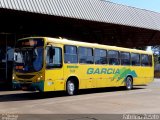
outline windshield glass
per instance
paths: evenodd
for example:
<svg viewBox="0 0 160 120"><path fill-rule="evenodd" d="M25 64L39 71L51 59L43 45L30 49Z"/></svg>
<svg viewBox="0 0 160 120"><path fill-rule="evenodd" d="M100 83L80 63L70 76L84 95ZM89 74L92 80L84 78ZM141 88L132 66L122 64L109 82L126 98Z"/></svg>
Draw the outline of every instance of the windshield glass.
<svg viewBox="0 0 160 120"><path fill-rule="evenodd" d="M42 69L43 65L43 55L44 51L43 46L44 44L38 44L42 42L43 43L42 40L43 39L33 39L35 40L31 39L33 40L26 40L18 42L15 49L14 58L15 64L14 62L14 67L17 72L26 72L24 73L33 72L40 71Z"/></svg>

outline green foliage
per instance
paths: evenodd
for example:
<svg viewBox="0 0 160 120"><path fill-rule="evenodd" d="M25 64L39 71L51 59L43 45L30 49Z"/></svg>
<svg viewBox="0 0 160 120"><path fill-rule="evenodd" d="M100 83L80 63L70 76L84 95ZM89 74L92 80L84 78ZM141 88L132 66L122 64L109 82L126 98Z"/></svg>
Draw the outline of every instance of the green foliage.
<svg viewBox="0 0 160 120"><path fill-rule="evenodd" d="M158 45L156 46L152 46L151 48L154 54L154 61L155 65L160 63L160 46Z"/></svg>

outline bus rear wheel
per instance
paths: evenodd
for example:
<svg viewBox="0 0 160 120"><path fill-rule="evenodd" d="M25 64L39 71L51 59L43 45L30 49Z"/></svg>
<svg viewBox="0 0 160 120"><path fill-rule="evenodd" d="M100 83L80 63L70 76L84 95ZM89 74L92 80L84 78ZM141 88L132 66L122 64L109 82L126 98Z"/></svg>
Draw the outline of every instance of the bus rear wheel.
<svg viewBox="0 0 160 120"><path fill-rule="evenodd" d="M132 77L128 76L126 79L126 88L127 90L131 90L133 87L133 81Z"/></svg>
<svg viewBox="0 0 160 120"><path fill-rule="evenodd" d="M66 90L67 94L71 96L76 94L77 90L77 87L75 82L73 81L75 80L70 79L72 80L68 80L66 86Z"/></svg>

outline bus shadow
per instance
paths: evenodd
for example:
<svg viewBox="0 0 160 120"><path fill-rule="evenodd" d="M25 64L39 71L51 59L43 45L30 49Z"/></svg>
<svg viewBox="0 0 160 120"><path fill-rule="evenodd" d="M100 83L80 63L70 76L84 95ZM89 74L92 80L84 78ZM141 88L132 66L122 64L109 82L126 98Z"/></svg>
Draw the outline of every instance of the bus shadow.
<svg viewBox="0 0 160 120"><path fill-rule="evenodd" d="M0 102L18 101L36 100L43 99L51 98L64 97L68 97L65 92L60 91L58 92L47 92L43 93L37 92L30 92L22 93L18 93L18 90L17 93L13 93L0 95ZM128 91L126 90L125 89L121 87L115 87L117 88L110 87L112 88L100 88L92 89L80 90L78 94L79 95L93 94L98 93L116 92L119 91ZM133 90L146 89L142 87L141 87L137 87L132 89Z"/></svg>
<svg viewBox="0 0 160 120"><path fill-rule="evenodd" d="M56 92L47 92L43 93L39 92L31 92L19 93L19 91L14 91L14 93L12 93L0 95L0 102L16 101L22 101L33 100L37 100L51 98L62 97L67 96L65 92L60 92L62 91Z"/></svg>
<svg viewBox="0 0 160 120"><path fill-rule="evenodd" d="M127 90L123 87L110 87L106 88L96 88L92 89L82 90L79 92L79 95L88 94L103 93L112 92L125 91L130 91L128 90ZM146 88L140 86L138 87L134 87L131 91L135 90L144 89Z"/></svg>

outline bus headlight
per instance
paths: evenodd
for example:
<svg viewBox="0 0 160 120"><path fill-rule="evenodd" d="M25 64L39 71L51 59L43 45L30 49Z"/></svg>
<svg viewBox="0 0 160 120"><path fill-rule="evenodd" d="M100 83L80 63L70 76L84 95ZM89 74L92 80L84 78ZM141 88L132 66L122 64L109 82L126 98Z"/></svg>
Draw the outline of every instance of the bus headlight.
<svg viewBox="0 0 160 120"><path fill-rule="evenodd" d="M37 78L37 81L39 81L44 77L42 76L41 76Z"/></svg>
<svg viewBox="0 0 160 120"><path fill-rule="evenodd" d="M40 81L40 77L39 76L37 80Z"/></svg>

